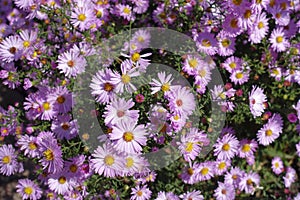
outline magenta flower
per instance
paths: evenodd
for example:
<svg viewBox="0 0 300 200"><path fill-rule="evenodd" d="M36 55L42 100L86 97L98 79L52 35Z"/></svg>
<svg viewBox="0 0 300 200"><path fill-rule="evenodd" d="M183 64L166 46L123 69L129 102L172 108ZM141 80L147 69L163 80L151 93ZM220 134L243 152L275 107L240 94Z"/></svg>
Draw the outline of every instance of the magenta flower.
<svg viewBox="0 0 300 200"><path fill-rule="evenodd" d="M215 192L214 195L216 198L216 200L234 200L235 198L235 190L233 186L233 185L227 183L226 185L226 183L218 182L218 187L213 191Z"/></svg>
<svg viewBox="0 0 300 200"><path fill-rule="evenodd" d="M282 173L284 170L284 166L282 161L280 157L275 157L273 158L271 164L272 162L272 169L274 173L278 175Z"/></svg>
<svg viewBox="0 0 300 200"><path fill-rule="evenodd" d="M137 186L136 187L131 189L132 190L131 195L132 195L130 199L131 200L146 200L150 199L152 193L151 190L148 189L146 185L145 185L142 187L140 187L139 185Z"/></svg>
<svg viewBox="0 0 300 200"><path fill-rule="evenodd" d="M61 73L63 73L68 77L75 77L79 74L83 73L87 64L86 60L85 59L81 54L80 56L80 52L68 51L58 56L58 60L57 61L58 65L57 68L61 70Z"/></svg>
<svg viewBox="0 0 300 200"><path fill-rule="evenodd" d="M250 110L254 117L255 118L262 115L263 112L265 108L264 103L267 102L267 98L265 94L262 92L264 92L263 89L260 88L256 86L253 86L251 92L249 94L249 102Z"/></svg>
<svg viewBox="0 0 300 200"><path fill-rule="evenodd" d="M253 194L255 191L256 187L258 187L260 182L260 177L257 173L253 172L248 172L250 173L245 173L242 177L239 184L239 189L243 191L245 191L245 193L248 193Z"/></svg>

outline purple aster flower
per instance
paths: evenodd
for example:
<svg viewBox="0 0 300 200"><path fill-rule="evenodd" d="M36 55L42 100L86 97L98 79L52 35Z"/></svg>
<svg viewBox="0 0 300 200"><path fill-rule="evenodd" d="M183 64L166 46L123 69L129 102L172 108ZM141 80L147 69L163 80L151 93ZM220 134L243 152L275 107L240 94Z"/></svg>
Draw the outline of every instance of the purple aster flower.
<svg viewBox="0 0 300 200"><path fill-rule="evenodd" d="M111 83L116 86L115 88L115 92L118 93L123 93L124 91L124 90L130 93L136 91L136 87L132 84L132 78L133 78L140 75L136 68L131 68L132 66L131 61L127 59L121 63L121 70L122 74L120 74L117 72L113 72L112 74Z"/></svg>
<svg viewBox="0 0 300 200"><path fill-rule="evenodd" d="M72 95L69 90L65 87L63 86L59 86L59 87L52 89L52 90L48 95L48 100L55 106L59 113L66 113L70 111L71 111L73 104L73 99Z"/></svg>
<svg viewBox="0 0 300 200"><path fill-rule="evenodd" d="M206 32L202 32L204 33L194 33L193 35L195 42L196 40L196 45L199 51L200 51L209 55L213 55L216 54L217 50L217 42L213 34Z"/></svg>
<svg viewBox="0 0 300 200"><path fill-rule="evenodd" d="M122 53L120 54L123 56L130 59L128 59L122 62L127 62L128 64L126 65L130 71L131 68L133 68L137 69L140 73L142 73L146 72L147 67L150 65L150 60L144 58L149 56L153 53L149 53L143 54L142 55L137 51L135 51L129 55Z"/></svg>
<svg viewBox="0 0 300 200"><path fill-rule="evenodd" d="M225 176L225 183L230 184L231 184L236 188L238 188L241 178L242 177L244 172L239 168L238 167L234 167L232 168L231 168L230 172L227 172Z"/></svg>
<svg viewBox="0 0 300 200"><path fill-rule="evenodd" d="M218 41L218 45L219 47L218 54L222 56L228 56L232 55L235 51L235 38L228 36L226 32L222 31L217 35Z"/></svg>
<svg viewBox="0 0 300 200"><path fill-rule="evenodd" d="M251 5L248 1L247 3L245 3L243 8L241 9L239 14L238 21L239 26L245 29L246 29L250 28L255 20L256 15L255 11L251 9Z"/></svg>
<svg viewBox="0 0 300 200"><path fill-rule="evenodd" d="M238 17L236 15L232 14L227 14L223 23L222 26L224 32L227 33L228 36L235 37L239 35L244 31L238 22Z"/></svg>
<svg viewBox="0 0 300 200"><path fill-rule="evenodd" d="M197 178L196 180L197 173L196 169L197 171L199 164L195 162L196 163L191 164L190 162L189 165L184 167L182 170L181 176L180 176L183 182L189 184L194 184L198 182Z"/></svg>
<svg viewBox="0 0 300 200"><path fill-rule="evenodd" d="M83 168L84 168L85 156L83 155L79 155L72 158L65 162L65 168L67 172L68 173L73 177L76 179L84 178L84 176L85 172Z"/></svg>
<svg viewBox="0 0 300 200"><path fill-rule="evenodd" d="M251 42L252 43L257 44L255 43L260 43L263 38L265 38L269 30L269 26L267 16L265 12L260 12L256 17L256 19L254 23L251 28L250 28L248 32L249 34L249 39Z"/></svg>
<svg viewBox="0 0 300 200"><path fill-rule="evenodd" d="M231 134L227 134L221 138L218 138L216 142L216 144L214 144L214 155L218 157L217 158L221 160L225 160L227 159L229 160L234 157L237 152L239 144L239 142L235 136Z"/></svg>
<svg viewBox="0 0 300 200"><path fill-rule="evenodd" d="M18 181L18 185L16 186L17 190L17 191L22 197L22 199L38 200L39 199L42 197L42 191L40 187L31 180L26 178L27 179L19 179Z"/></svg>
<svg viewBox="0 0 300 200"><path fill-rule="evenodd" d="M63 115L60 115L56 117L58 118L52 121L51 130L56 134L58 139L62 139L66 138L68 140L73 138L77 136L78 132L78 129L77 120L71 120L71 116L67 114Z"/></svg>
<svg viewBox="0 0 300 200"><path fill-rule="evenodd" d="M50 175L48 181L48 185L51 190L58 194L62 194L62 195L68 192L73 190L76 183L75 179L63 170L61 172L53 174Z"/></svg>
<svg viewBox="0 0 300 200"><path fill-rule="evenodd" d="M181 194L179 197L183 200L191 200L189 199L196 200L204 200L204 198L200 191L196 190L192 190L194 191L183 193L185 194Z"/></svg>
<svg viewBox="0 0 300 200"><path fill-rule="evenodd" d="M134 21L135 19L134 12L133 14L132 9L129 5L117 4L115 10L116 8L116 14L122 17L128 21Z"/></svg>
<svg viewBox="0 0 300 200"><path fill-rule="evenodd" d="M140 153L142 150L142 146L145 146L147 141L147 136L146 138L147 133L145 128L144 125L137 125L136 122L132 121L121 121L121 122L114 126L113 125L113 130L111 134L110 135L110 140L114 140L115 148L119 151L129 153Z"/></svg>
<svg viewBox="0 0 300 200"><path fill-rule="evenodd" d="M95 158L91 159L92 168L96 171L94 172L98 173L99 175L103 175L106 177L113 177L117 176L124 167L124 162L122 158L120 156L111 146L104 144L103 147L99 146L98 147L92 155Z"/></svg>
<svg viewBox="0 0 300 200"><path fill-rule="evenodd" d="M285 26L288 25L291 19L289 11L282 9L282 7L278 5L276 5L272 8L268 9L268 11L272 14L274 19L275 19L275 23L281 26Z"/></svg>
<svg viewBox="0 0 300 200"><path fill-rule="evenodd" d="M222 62L222 67L224 67L228 72L232 74L233 72L237 70L241 70L244 63L244 61L240 58L232 56L228 58L227 58L223 64Z"/></svg>
<svg viewBox="0 0 300 200"><path fill-rule="evenodd" d="M270 0L252 0L251 8L257 13L261 12L263 9L266 9Z"/></svg>
<svg viewBox="0 0 300 200"><path fill-rule="evenodd" d="M228 169L231 165L231 164L230 160L219 160L215 161L215 163L214 174L219 175L219 176L224 174Z"/></svg>
<svg viewBox="0 0 300 200"><path fill-rule="evenodd" d="M196 68L196 73L194 77L195 79L195 83L198 84L203 84L203 82L206 86L211 80L211 70L209 66L204 62L203 61L203 65L198 65L197 70Z"/></svg>
<svg viewBox="0 0 300 200"><path fill-rule="evenodd" d="M146 185L145 185L142 187L140 187L139 185L137 186L136 187L131 189L132 190L131 195L132 195L130 199L131 200L146 200L150 199L152 193L151 190L148 189Z"/></svg>
<svg viewBox="0 0 300 200"><path fill-rule="evenodd" d="M41 156L39 150L38 151L37 139L36 137L25 135L24 135L20 137L17 143L20 147L20 151L21 149L22 151L23 149L25 157L27 155L32 158L37 158Z"/></svg>
<svg viewBox="0 0 300 200"><path fill-rule="evenodd" d="M196 179L199 181L210 180L214 175L214 163L212 162L208 161L206 162L200 163L197 168L195 174L196 172Z"/></svg>
<svg viewBox="0 0 300 200"><path fill-rule="evenodd" d="M128 155L124 155L125 159L125 167L122 173L122 176L129 176L133 175L137 173L141 173L146 171L147 170L149 165L145 158L142 157L142 156L135 154L130 154ZM153 180L153 177L150 178L148 177L145 178L144 182L148 181L146 179L150 179L149 180L152 178ZM148 175L151 176L153 176L153 174Z"/></svg>
<svg viewBox="0 0 300 200"><path fill-rule="evenodd" d="M239 85L241 85L247 82L248 82L249 78L249 76L250 70L237 70L233 71L230 77L230 79L233 83L234 81L234 84Z"/></svg>
<svg viewBox="0 0 300 200"><path fill-rule="evenodd" d="M217 187L214 191L214 197L216 197L216 200L234 200L235 198L235 189L232 184L225 183L219 182L218 183L218 189Z"/></svg>
<svg viewBox="0 0 300 200"><path fill-rule="evenodd" d="M287 167L286 174L283 178L284 180L285 187L288 188L296 181L296 170L291 167Z"/></svg>
<svg viewBox="0 0 300 200"><path fill-rule="evenodd" d="M172 200L170 199L175 200L180 200L179 197L172 192L167 192L161 191L159 192L158 193L157 198L154 200L167 200L169 199Z"/></svg>
<svg viewBox="0 0 300 200"><path fill-rule="evenodd" d="M256 151L258 147L258 145L256 141L254 139L250 140L246 139L242 139L240 142L239 149L238 151L239 157L243 158L247 158L248 157L253 156Z"/></svg>
<svg viewBox="0 0 300 200"><path fill-rule="evenodd" d="M269 39L269 40L271 44L272 49L277 52L281 52L287 50L287 49L290 45L289 41L285 38L285 34L282 27L281 27L273 30Z"/></svg>
<svg viewBox="0 0 300 200"><path fill-rule="evenodd" d="M17 156L15 150L11 144L8 145L4 144L4 145L0 147L0 173L6 176L9 176L14 174L17 172L18 172L20 166L19 165L17 161Z"/></svg>
<svg viewBox="0 0 300 200"><path fill-rule="evenodd" d="M282 118L279 114L275 113L268 121L267 124L266 124L258 131L257 135L259 144L265 145L266 146L270 144L276 140L280 135L280 133L282 133L283 126L283 122Z"/></svg>
<svg viewBox="0 0 300 200"><path fill-rule="evenodd" d="M96 97L96 101L100 103L108 103L112 101L116 96L114 92L115 87L116 86L111 83L111 79L113 75L111 70L109 69L104 70L106 71L101 70L96 73L97 74L93 76L92 81L90 85L92 92L91 94Z"/></svg>
<svg viewBox="0 0 300 200"><path fill-rule="evenodd" d="M151 36L149 32L150 31L144 30L140 30L136 31L133 35L132 40L137 42L139 46L144 47L142 48L147 48L149 46L150 42Z"/></svg>
<svg viewBox="0 0 300 200"><path fill-rule="evenodd" d="M133 107L135 103L130 98L127 102L124 98L116 98L109 104L105 107L105 111L103 117L104 115L105 119L104 121L107 126L111 126L123 121L131 121L135 122L138 120L139 116L139 111L137 110L128 110Z"/></svg>
<svg viewBox="0 0 300 200"><path fill-rule="evenodd" d="M253 86L251 92L249 94L249 100L250 110L251 112L254 117L255 118L262 115L263 112L265 108L264 103L267 102L267 98L265 94L262 92L264 92L263 89L262 89L257 86Z"/></svg>
<svg viewBox="0 0 300 200"><path fill-rule="evenodd" d="M198 65L204 65L204 62L199 56L195 55L187 55L187 56L184 61L182 69L183 69L183 71L190 75L196 75L197 71L196 69L200 66Z"/></svg>
<svg viewBox="0 0 300 200"><path fill-rule="evenodd" d="M93 19L94 20L93 10L90 8L86 6L81 6L83 7L75 7L71 15L71 22L75 27L79 27L80 30L83 31L89 28L89 21L90 23Z"/></svg>
<svg viewBox="0 0 300 200"><path fill-rule="evenodd" d="M282 161L280 157L274 157L272 160L272 169L274 173L278 175L284 171L284 166Z"/></svg>
<svg viewBox="0 0 300 200"><path fill-rule="evenodd" d="M31 30L32 31L28 30L23 30L19 33L21 38L20 39L22 40L23 44L24 53L26 53L26 52L29 48L33 46L36 41L37 37L37 31Z"/></svg>
<svg viewBox="0 0 300 200"><path fill-rule="evenodd" d="M195 99L194 95L190 92L190 90L184 87L178 87L170 92L168 96L169 102L169 106L172 111L179 114L179 115L184 117L192 114L196 107Z"/></svg>
<svg viewBox="0 0 300 200"><path fill-rule="evenodd" d="M208 140L206 133L205 135L203 131L200 131L196 128L191 128L189 132L184 135L181 136L181 141L178 143L179 147L178 147L181 152L182 153L184 158L186 161L190 161L195 160L195 158L199 155L203 145L207 145L209 142L209 138Z"/></svg>
<svg viewBox="0 0 300 200"><path fill-rule="evenodd" d="M9 62L20 59L21 56L23 51L22 44L22 40L18 37L20 36L9 36L2 41L0 45L0 58L2 61Z"/></svg>
<svg viewBox="0 0 300 200"><path fill-rule="evenodd" d="M61 171L63 167L63 163L62 154L61 148L58 145L56 139L53 138L53 134L50 132L43 132L39 134L37 142L39 151L42 153L42 159L41 157L40 162L42 165L44 170L47 169L48 173L56 173Z"/></svg>
<svg viewBox="0 0 300 200"><path fill-rule="evenodd" d="M175 90L175 86L172 86L171 84L173 80L172 75L172 74L165 75L167 74L163 71L164 72L159 72L158 75L159 81L155 79L151 79L153 80L149 83L152 87L150 89L152 90L151 94L154 94L160 91L163 91L165 93L172 91L174 88Z"/></svg>
<svg viewBox="0 0 300 200"><path fill-rule="evenodd" d="M248 172L250 173L245 173L242 177L239 184L239 189L243 191L245 191L245 193L248 193L253 194L255 191L256 187L258 187L260 182L260 177L257 173L253 172Z"/></svg>
<svg viewBox="0 0 300 200"><path fill-rule="evenodd" d="M61 70L61 73L63 73L68 77L75 77L79 74L83 73L85 70L86 65L87 67L87 62L83 56L78 52L70 51L68 51L58 56L57 64L58 62L58 64L57 68Z"/></svg>

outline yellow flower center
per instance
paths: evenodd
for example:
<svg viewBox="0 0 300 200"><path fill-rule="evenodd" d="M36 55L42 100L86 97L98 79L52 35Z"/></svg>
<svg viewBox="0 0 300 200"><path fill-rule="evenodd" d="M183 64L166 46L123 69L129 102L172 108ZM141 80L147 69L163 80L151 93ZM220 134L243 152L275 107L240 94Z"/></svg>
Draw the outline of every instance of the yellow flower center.
<svg viewBox="0 0 300 200"><path fill-rule="evenodd" d="M281 13L276 13L275 16L277 19L281 18Z"/></svg>
<svg viewBox="0 0 300 200"><path fill-rule="evenodd" d="M225 168L226 167L226 163L225 162L221 162L220 164L219 162L218 168L221 170Z"/></svg>
<svg viewBox="0 0 300 200"><path fill-rule="evenodd" d="M43 105L43 109L47 111L48 110L50 110L50 103L46 102L44 103L43 103L42 107Z"/></svg>
<svg viewBox="0 0 300 200"><path fill-rule="evenodd" d="M48 149L47 150L43 152L43 154L46 159L46 160L50 161L54 159L54 155L52 150Z"/></svg>
<svg viewBox="0 0 300 200"><path fill-rule="evenodd" d="M251 179L249 179L246 181L247 185L252 185L252 183L253 183Z"/></svg>
<svg viewBox="0 0 300 200"><path fill-rule="evenodd" d="M229 66L231 69L235 69L236 67L236 63L235 62L231 62L229 65Z"/></svg>
<svg viewBox="0 0 300 200"><path fill-rule="evenodd" d="M126 84L128 84L130 82L131 78L131 77L126 74L123 74L121 78L123 83Z"/></svg>
<svg viewBox="0 0 300 200"><path fill-rule="evenodd" d="M227 48L230 44L230 40L228 39L224 39L224 41L223 39L221 43L223 47Z"/></svg>
<svg viewBox="0 0 300 200"><path fill-rule="evenodd" d="M56 101L60 104L63 104L65 101L65 97L64 96L61 96L57 97Z"/></svg>
<svg viewBox="0 0 300 200"><path fill-rule="evenodd" d="M28 145L30 150L33 150L37 149L37 145L33 142L30 142L29 145Z"/></svg>
<svg viewBox="0 0 300 200"><path fill-rule="evenodd" d="M277 38L276 36L276 42L279 43L283 42L283 37L282 36L278 36Z"/></svg>
<svg viewBox="0 0 300 200"><path fill-rule="evenodd" d="M73 60L71 60L67 62L67 64L70 68L74 67L75 64Z"/></svg>
<svg viewBox="0 0 300 200"><path fill-rule="evenodd" d="M225 96L224 92L223 92L219 94L219 97L222 99L226 99L226 94Z"/></svg>
<svg viewBox="0 0 300 200"><path fill-rule="evenodd" d="M102 13L99 9L96 13L96 17L99 18L103 17L102 16Z"/></svg>
<svg viewBox="0 0 300 200"><path fill-rule="evenodd" d="M174 121L175 119L176 121L180 119L179 115L175 115L174 117Z"/></svg>
<svg viewBox="0 0 300 200"><path fill-rule="evenodd" d="M186 145L185 151L189 153L193 150L193 144L195 143L191 142L188 142Z"/></svg>
<svg viewBox="0 0 300 200"><path fill-rule="evenodd" d="M133 62L137 62L140 58L140 54L136 52L133 54L132 53L131 59Z"/></svg>
<svg viewBox="0 0 300 200"><path fill-rule="evenodd" d="M191 168L189 168L188 167L187 172L189 175L193 175L194 174L194 170Z"/></svg>
<svg viewBox="0 0 300 200"><path fill-rule="evenodd" d="M262 2L262 0L256 0L256 4L261 4Z"/></svg>
<svg viewBox="0 0 300 200"><path fill-rule="evenodd" d="M105 91L108 92L112 91L114 88L114 86L113 85L109 83L105 83L103 88L104 88Z"/></svg>
<svg viewBox="0 0 300 200"><path fill-rule="evenodd" d="M206 175L208 174L209 170L206 166L205 168L201 169L200 173L205 176Z"/></svg>
<svg viewBox="0 0 300 200"><path fill-rule="evenodd" d="M127 142L131 142L134 138L134 136L132 132L125 132L123 135L123 139Z"/></svg>
<svg viewBox="0 0 300 200"><path fill-rule="evenodd" d="M244 152L248 152L252 149L251 148L249 144L244 144L242 148L242 151Z"/></svg>
<svg viewBox="0 0 300 200"><path fill-rule="evenodd" d="M64 130L68 130L70 127L71 126L67 123L63 123L61 126L62 129Z"/></svg>
<svg viewBox="0 0 300 200"><path fill-rule="evenodd" d="M60 184L64 184L66 181L66 177L62 176L58 179L58 181Z"/></svg>
<svg viewBox="0 0 300 200"><path fill-rule="evenodd" d="M115 160L114 161L114 157L110 155L106 155L108 156L105 156L104 161L105 164L109 166L113 165Z"/></svg>
<svg viewBox="0 0 300 200"><path fill-rule="evenodd" d="M242 3L242 0L232 0L232 3L238 6Z"/></svg>
<svg viewBox="0 0 300 200"><path fill-rule="evenodd" d="M281 10L286 10L287 8L287 4L288 3L284 2L280 4L280 7L283 9Z"/></svg>
<svg viewBox="0 0 300 200"><path fill-rule="evenodd" d="M275 168L279 168L279 163L277 161L275 164Z"/></svg>
<svg viewBox="0 0 300 200"><path fill-rule="evenodd" d="M198 75L201 77L205 77L207 73L208 72L204 69L202 69L198 71Z"/></svg>
<svg viewBox="0 0 300 200"><path fill-rule="evenodd" d="M198 63L199 62L195 59L190 59L188 62L188 63L190 66L190 67L195 69L197 67Z"/></svg>
<svg viewBox="0 0 300 200"><path fill-rule="evenodd" d="M231 150L230 149L230 145L227 143L222 146L222 150L227 151Z"/></svg>
<svg viewBox="0 0 300 200"><path fill-rule="evenodd" d="M275 75L279 75L279 71L277 69L273 69L272 71Z"/></svg>
<svg viewBox="0 0 300 200"><path fill-rule="evenodd" d="M5 156L2 158L2 162L5 164L9 164L11 161L11 160L10 156Z"/></svg>
<svg viewBox="0 0 300 200"><path fill-rule="evenodd" d="M269 129L267 130L266 130L265 134L267 135L265 136L270 136L274 133L271 132L273 131Z"/></svg>
<svg viewBox="0 0 300 200"><path fill-rule="evenodd" d="M169 83L165 83L161 86L161 90L164 92L171 90L170 89L170 84Z"/></svg>
<svg viewBox="0 0 300 200"><path fill-rule="evenodd" d="M203 39L205 40L202 40L201 44L205 47L210 47L211 45L210 41L207 39Z"/></svg>
<svg viewBox="0 0 300 200"><path fill-rule="evenodd" d="M142 43L146 40L141 36L139 36L138 38L138 42Z"/></svg>
<svg viewBox="0 0 300 200"><path fill-rule="evenodd" d="M30 46L30 42L28 41L24 41L23 44L24 47L27 48Z"/></svg>
<svg viewBox="0 0 300 200"><path fill-rule="evenodd" d="M243 78L243 73L240 72L236 74L236 78L239 79Z"/></svg>
<svg viewBox="0 0 300 200"><path fill-rule="evenodd" d="M260 29L264 28L264 23L263 22L259 22L257 26L258 26L259 30Z"/></svg>
<svg viewBox="0 0 300 200"><path fill-rule="evenodd" d="M137 196L142 196L143 194L144 193L140 190L138 191L137 192Z"/></svg>
<svg viewBox="0 0 300 200"><path fill-rule="evenodd" d="M244 12L244 17L245 19L249 19L250 18L252 13L251 10L246 10L245 14Z"/></svg>
<svg viewBox="0 0 300 200"><path fill-rule="evenodd" d="M11 47L9 50L9 51L11 54L15 54L17 49L15 48L17 47Z"/></svg>
<svg viewBox="0 0 300 200"><path fill-rule="evenodd" d="M72 173L75 173L76 172L78 168L77 165L73 164L72 165L71 164L69 168Z"/></svg>
<svg viewBox="0 0 300 200"><path fill-rule="evenodd" d="M123 13L128 14L126 15L130 14L131 10L129 8L125 7L123 10Z"/></svg>
<svg viewBox="0 0 300 200"><path fill-rule="evenodd" d="M126 166L127 168L131 168L133 166L134 162L134 161L131 157L127 157L129 158L126 158Z"/></svg>
<svg viewBox="0 0 300 200"><path fill-rule="evenodd" d="M28 195L31 195L33 191L34 190L30 187L25 187L24 189L24 193Z"/></svg>
<svg viewBox="0 0 300 200"><path fill-rule="evenodd" d="M236 19L232 19L230 23L230 26L233 28L237 28L238 26L238 20Z"/></svg>
<svg viewBox="0 0 300 200"><path fill-rule="evenodd" d="M84 20L85 22L86 16L85 14L84 14L79 14L78 16L78 20L83 22Z"/></svg>

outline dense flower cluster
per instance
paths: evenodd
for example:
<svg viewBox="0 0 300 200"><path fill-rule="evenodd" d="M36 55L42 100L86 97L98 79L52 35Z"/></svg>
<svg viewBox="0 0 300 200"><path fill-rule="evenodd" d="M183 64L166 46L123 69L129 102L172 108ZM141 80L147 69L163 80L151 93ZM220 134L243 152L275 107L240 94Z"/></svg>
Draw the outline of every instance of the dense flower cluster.
<svg viewBox="0 0 300 200"><path fill-rule="evenodd" d="M300 69L299 65L300 39L300 0L294 0L185 0L160 1L136 0L2 0L0 9L0 78L3 85L24 95L24 102L14 102L6 108L0 107L0 175L13 176L24 171L24 163L34 166L29 177L20 178L15 190L24 199L118 199L145 200L150 199L197 200L213 198L220 200L228 200L245 197L264 198L300 199L299 170L300 162ZM112 59L108 56L87 82L89 91L95 102L95 109L89 112L87 116L95 115L106 134L94 137L88 133L83 133L73 107L81 107L79 114L86 114L84 106L73 89L82 74L89 73L90 59L96 56L106 58L105 52L99 51L99 44L123 31L144 27L164 27L186 34L196 44L188 47L190 53L180 56L162 49L152 49L153 35L146 29L139 29L130 35L127 42L122 42L120 55ZM152 169L153 161L147 159L147 154L163 151L172 156L171 148L177 149L180 157L161 169ZM210 105L212 101L217 103L221 112L226 115L225 125L219 130L210 124L220 124L221 118L213 116ZM215 70L220 72L225 84L215 84ZM160 67L152 68L152 64L159 62L170 67L173 71ZM95 140L97 147L93 149L89 145L88 140ZM149 68L156 73L149 74ZM165 41L161 38L162 47Z"/></svg>

